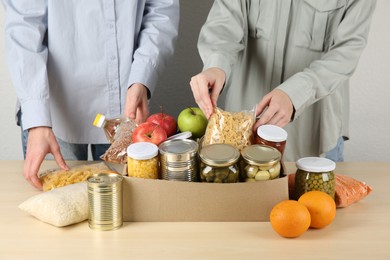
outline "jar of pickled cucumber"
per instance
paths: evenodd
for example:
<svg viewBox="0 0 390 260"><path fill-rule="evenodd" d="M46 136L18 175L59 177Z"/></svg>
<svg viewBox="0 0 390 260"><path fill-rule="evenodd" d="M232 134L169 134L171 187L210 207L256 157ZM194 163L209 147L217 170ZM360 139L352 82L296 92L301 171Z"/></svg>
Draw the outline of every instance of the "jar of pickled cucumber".
<svg viewBox="0 0 390 260"><path fill-rule="evenodd" d="M137 142L139 143L134 143L128 146L127 151L127 168L128 176L133 177L155 179L159 179L159 169L158 148L155 144L148 142Z"/></svg>
<svg viewBox="0 0 390 260"><path fill-rule="evenodd" d="M336 165L333 161L325 158L317 157L306 157L299 159L296 163L297 170L295 177L295 194L294 198L298 200L301 195L308 191L317 190L325 192L334 198L335 192L335 177L334 172Z"/></svg>
<svg viewBox="0 0 390 260"><path fill-rule="evenodd" d="M244 176L243 177L247 183L248 182L270 180L274 179L279 178L281 170L281 162L280 164L281 157L281 153L275 148L265 145L255 144L246 147L241 151Z"/></svg>
<svg viewBox="0 0 390 260"><path fill-rule="evenodd" d="M211 144L202 147L199 154L200 160L200 178L202 182L217 183L233 183L238 182L239 178L239 168L237 163L240 157L240 153L238 149L231 145L227 144Z"/></svg>

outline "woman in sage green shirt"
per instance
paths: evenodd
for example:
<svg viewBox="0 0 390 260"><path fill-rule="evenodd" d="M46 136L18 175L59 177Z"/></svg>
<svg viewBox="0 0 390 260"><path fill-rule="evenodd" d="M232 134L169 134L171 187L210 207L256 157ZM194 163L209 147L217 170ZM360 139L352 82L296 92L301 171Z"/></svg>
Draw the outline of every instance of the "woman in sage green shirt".
<svg viewBox="0 0 390 260"><path fill-rule="evenodd" d="M211 9L206 22L201 30L198 43L199 52L204 64L203 71L191 79L191 86L195 100L208 117L217 105L231 112L250 109L257 103L256 116L262 115L255 125L255 129L261 124L274 124L285 128L289 134L284 157L284 161L293 161L305 156L324 156L330 151L343 144L340 140L348 138L349 116L349 79L357 66L359 58L366 45L370 23L376 2L375 0L263 0L216 0ZM336 161L342 160L342 151L338 156L331 158Z"/></svg>

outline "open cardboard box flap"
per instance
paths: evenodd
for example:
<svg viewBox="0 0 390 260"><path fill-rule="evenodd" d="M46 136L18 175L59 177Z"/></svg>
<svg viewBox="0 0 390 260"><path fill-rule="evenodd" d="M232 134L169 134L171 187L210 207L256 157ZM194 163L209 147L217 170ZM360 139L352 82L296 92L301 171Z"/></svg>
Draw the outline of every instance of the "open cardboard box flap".
<svg viewBox="0 0 390 260"><path fill-rule="evenodd" d="M285 176L274 180L249 183L216 184L214 183L199 183L159 180L145 179L129 177L124 177L123 188L123 221L129 221L171 222L178 221L182 222L205 221L269 221L269 215L272 207L282 200L288 199L288 178Z"/></svg>

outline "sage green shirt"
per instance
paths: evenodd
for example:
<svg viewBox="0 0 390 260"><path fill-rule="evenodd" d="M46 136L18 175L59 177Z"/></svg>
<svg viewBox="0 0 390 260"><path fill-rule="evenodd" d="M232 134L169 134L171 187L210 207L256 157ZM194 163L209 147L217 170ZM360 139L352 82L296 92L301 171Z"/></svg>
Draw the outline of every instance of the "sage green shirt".
<svg viewBox="0 0 390 260"><path fill-rule="evenodd" d="M338 139L342 136L348 138L349 116L349 79L357 66L359 58L366 44L372 15L376 4L376 0L216 0L200 33L198 47L205 68L218 67L225 71L227 80L217 106L231 112L250 109L261 100L263 96L275 88L279 88L287 93L293 102L295 113L292 122L285 127L288 133L288 138L284 157L284 161L294 161L305 156L321 156L336 146Z"/></svg>

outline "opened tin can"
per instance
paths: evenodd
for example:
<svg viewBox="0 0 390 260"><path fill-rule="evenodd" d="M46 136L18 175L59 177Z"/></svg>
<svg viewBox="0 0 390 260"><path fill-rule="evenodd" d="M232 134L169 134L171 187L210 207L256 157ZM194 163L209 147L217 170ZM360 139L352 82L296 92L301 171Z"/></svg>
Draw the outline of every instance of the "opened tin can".
<svg viewBox="0 0 390 260"><path fill-rule="evenodd" d="M105 230L115 230L122 226L123 222L122 217L122 184L123 176L115 173L99 173L93 175L87 179L88 187L88 222L91 229L107 231Z"/></svg>
<svg viewBox="0 0 390 260"><path fill-rule="evenodd" d="M168 180L187 181L192 182L197 181L197 161L198 143L192 140L188 139L174 139L163 142L159 147L160 155L160 163L162 179Z"/></svg>

